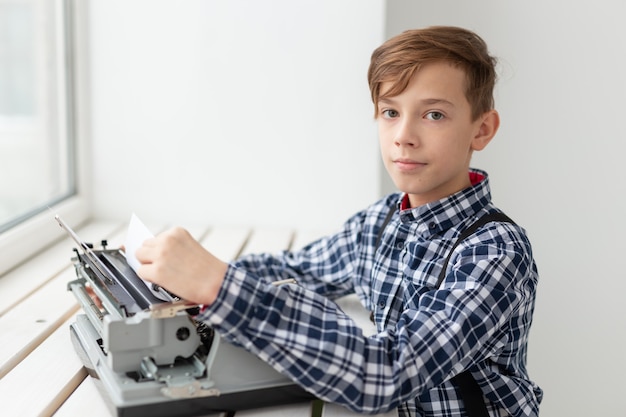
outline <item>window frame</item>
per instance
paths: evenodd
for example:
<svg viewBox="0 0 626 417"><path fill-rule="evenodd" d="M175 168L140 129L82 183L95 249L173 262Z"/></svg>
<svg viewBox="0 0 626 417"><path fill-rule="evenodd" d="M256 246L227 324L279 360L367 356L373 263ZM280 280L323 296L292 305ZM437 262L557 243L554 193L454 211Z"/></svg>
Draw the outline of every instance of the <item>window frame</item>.
<svg viewBox="0 0 626 417"><path fill-rule="evenodd" d="M74 181L73 193L46 208L33 211L33 215L0 234L0 276L32 257L41 250L66 236L53 218L58 214L74 227L81 225L88 219L90 214L88 178L89 154L88 144L89 130L87 43L88 39L87 22L87 2L72 0L57 0L56 12L61 22L64 38L62 55L65 59L67 104L63 113L66 119L69 150L69 157L74 159L73 177Z"/></svg>

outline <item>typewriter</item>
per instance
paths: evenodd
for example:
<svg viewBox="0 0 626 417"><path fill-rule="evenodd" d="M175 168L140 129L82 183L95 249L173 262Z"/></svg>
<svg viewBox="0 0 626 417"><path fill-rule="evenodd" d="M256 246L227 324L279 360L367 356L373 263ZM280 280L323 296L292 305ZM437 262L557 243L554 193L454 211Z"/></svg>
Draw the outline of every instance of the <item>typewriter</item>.
<svg viewBox="0 0 626 417"><path fill-rule="evenodd" d="M74 294L83 311L70 326L72 343L89 374L95 381L112 414L118 416L190 416L226 412L313 400L314 397L259 359L242 348L222 340L217 332L201 322L193 319L200 309L159 287L147 285L128 264L124 252L118 249L108 249L104 240L100 250L82 241L77 234L57 215L56 221L78 245L73 258L77 279L68 283L68 289Z"/></svg>

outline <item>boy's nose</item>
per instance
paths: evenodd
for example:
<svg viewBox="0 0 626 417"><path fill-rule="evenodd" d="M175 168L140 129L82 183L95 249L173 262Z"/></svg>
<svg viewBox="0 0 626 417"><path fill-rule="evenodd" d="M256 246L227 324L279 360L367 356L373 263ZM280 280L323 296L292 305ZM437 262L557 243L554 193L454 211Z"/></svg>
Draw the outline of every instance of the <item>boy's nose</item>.
<svg viewBox="0 0 626 417"><path fill-rule="evenodd" d="M398 125L398 129L395 134L394 143L398 146L407 146L414 147L419 146L419 141L417 132L413 123L409 119L405 119Z"/></svg>

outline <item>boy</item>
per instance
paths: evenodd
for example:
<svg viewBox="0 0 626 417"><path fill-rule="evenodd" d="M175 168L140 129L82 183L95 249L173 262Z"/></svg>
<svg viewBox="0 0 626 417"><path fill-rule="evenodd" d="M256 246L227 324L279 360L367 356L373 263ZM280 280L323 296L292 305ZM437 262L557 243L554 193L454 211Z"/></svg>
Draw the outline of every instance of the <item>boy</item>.
<svg viewBox="0 0 626 417"><path fill-rule="evenodd" d="M538 276L526 232L511 221L491 221L461 240L461 233L483 215L500 211L491 203L487 173L469 168L472 152L484 149L499 127L498 113L493 109L494 63L482 39L470 31L452 27L436 27L405 32L386 42L373 53L368 76L378 126L382 154L386 169L401 193L389 195L348 219L340 232L316 241L296 253L251 255L227 264L206 251L179 227L147 241L135 254L142 264L138 275L206 308L198 317L220 332L223 337L245 347L319 397L362 412L382 412L397 407L401 416L464 416L487 412L491 416L536 416L543 392L526 375L526 353ZM379 333L369 338L330 300L354 292L371 312ZM270 282L295 277L299 285L273 286ZM477 390L469 395L457 375Z"/></svg>

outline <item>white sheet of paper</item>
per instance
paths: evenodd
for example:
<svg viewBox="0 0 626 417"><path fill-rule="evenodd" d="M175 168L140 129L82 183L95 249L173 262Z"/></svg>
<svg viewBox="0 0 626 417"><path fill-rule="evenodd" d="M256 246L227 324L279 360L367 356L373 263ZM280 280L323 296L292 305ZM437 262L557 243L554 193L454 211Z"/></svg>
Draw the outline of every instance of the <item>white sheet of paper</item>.
<svg viewBox="0 0 626 417"><path fill-rule="evenodd" d="M135 255L136 250L142 245L145 240L154 236L150 231L138 217L135 213L133 213L130 220L125 242L124 244L125 248L125 254L127 262L132 269L136 272L140 264ZM166 300L163 294L153 290L151 283L142 279L153 295L162 300Z"/></svg>
<svg viewBox="0 0 626 417"><path fill-rule="evenodd" d="M133 213L130 220L125 242L125 251L127 262L132 269L136 272L140 264L135 255L136 250L142 245L145 240L154 236L139 218Z"/></svg>

